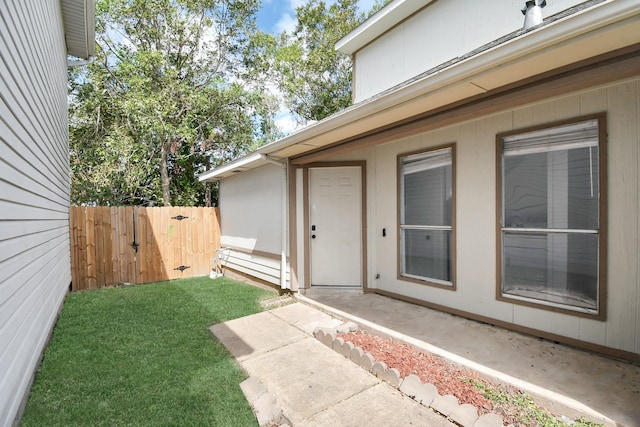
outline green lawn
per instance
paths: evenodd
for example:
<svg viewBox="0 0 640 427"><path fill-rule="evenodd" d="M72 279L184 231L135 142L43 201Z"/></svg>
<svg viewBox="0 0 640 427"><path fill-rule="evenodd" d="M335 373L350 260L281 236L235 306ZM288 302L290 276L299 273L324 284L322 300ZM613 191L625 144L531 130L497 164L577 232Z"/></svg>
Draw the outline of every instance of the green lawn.
<svg viewBox="0 0 640 427"><path fill-rule="evenodd" d="M144 426L249 426L258 424L238 385L246 376L222 345L212 337L208 329L211 324L259 312L261 299L272 297L274 293L223 278L212 280L206 277L112 289L72 293L67 298L31 393L22 422L22 426L99 426L139 425Z"/></svg>

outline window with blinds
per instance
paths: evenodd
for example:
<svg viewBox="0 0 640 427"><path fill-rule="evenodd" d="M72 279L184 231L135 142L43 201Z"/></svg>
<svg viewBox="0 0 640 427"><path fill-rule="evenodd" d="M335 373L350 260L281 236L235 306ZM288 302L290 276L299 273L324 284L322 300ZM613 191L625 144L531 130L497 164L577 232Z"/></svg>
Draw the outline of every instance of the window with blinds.
<svg viewBox="0 0 640 427"><path fill-rule="evenodd" d="M453 219L454 215L453 190L453 146L399 158L400 196L400 275L407 278L427 281L435 284L449 286L453 286Z"/></svg>
<svg viewBox="0 0 640 427"><path fill-rule="evenodd" d="M598 314L599 300L600 206L600 119L594 119L499 138L502 153L501 176L501 282L501 297L530 302L590 314Z"/></svg>

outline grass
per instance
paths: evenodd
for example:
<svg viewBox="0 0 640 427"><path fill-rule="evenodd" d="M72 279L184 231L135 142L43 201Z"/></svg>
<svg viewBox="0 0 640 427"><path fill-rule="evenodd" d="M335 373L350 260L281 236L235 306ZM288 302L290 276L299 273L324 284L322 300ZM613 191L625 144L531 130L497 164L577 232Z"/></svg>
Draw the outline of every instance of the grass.
<svg viewBox="0 0 640 427"><path fill-rule="evenodd" d="M501 407L514 418L510 421L522 426L559 427L566 427L570 425L573 427L596 427L603 425L580 418L569 423L555 417L542 407L537 404L531 396L526 393L514 390L510 392L493 387L481 381L471 380L472 384L483 393L484 397L493 402L495 407Z"/></svg>
<svg viewBox="0 0 640 427"><path fill-rule="evenodd" d="M68 296L33 386L21 426L133 426L137 425L152 426L254 426L257 422L239 387L246 376L226 350L207 330L210 325L261 311L259 300L276 295L271 292L223 278L213 281L206 277L128 287L73 293Z"/></svg>

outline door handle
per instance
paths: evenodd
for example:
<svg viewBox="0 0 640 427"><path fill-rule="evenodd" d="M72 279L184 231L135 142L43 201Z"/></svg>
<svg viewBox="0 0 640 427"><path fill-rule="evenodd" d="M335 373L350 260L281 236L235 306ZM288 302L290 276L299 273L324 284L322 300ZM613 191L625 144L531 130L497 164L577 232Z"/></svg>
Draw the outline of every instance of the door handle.
<svg viewBox="0 0 640 427"><path fill-rule="evenodd" d="M316 237L315 233L314 235L313 233L311 236L312 239L315 239Z"/></svg>

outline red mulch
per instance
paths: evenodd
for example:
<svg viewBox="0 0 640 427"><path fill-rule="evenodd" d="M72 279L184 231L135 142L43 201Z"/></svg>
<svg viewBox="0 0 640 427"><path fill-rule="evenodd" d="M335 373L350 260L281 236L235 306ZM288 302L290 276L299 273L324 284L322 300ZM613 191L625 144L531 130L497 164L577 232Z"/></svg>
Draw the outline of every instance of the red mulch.
<svg viewBox="0 0 640 427"><path fill-rule="evenodd" d="M487 400L472 384L470 380L486 382L473 371L458 366L440 357L418 351L408 344L383 339L366 333L357 332L353 333L340 334L339 336L372 355L376 361L384 362L390 368L397 368L403 378L411 374L417 375L425 383L431 383L436 387L440 395L450 394L456 396L460 404L467 403L476 407L479 415L495 411L491 401Z"/></svg>
<svg viewBox="0 0 640 427"><path fill-rule="evenodd" d="M431 383L436 387L440 395L450 394L456 396L460 404L467 403L473 405L480 415L492 412L500 416L507 425L524 426L539 426L538 422L534 419L529 419L525 412L516 404L506 401L494 403L484 397L481 391L475 388L472 383L480 383L489 390L499 391L511 397L523 394L519 389L503 384L491 383L481 377L474 371L457 365L441 357L419 351L407 344L382 338L362 332L339 334L340 337L372 355L375 361L384 362L388 368L397 368L403 378L411 374L417 375L423 383ZM550 412L541 407L545 411Z"/></svg>

